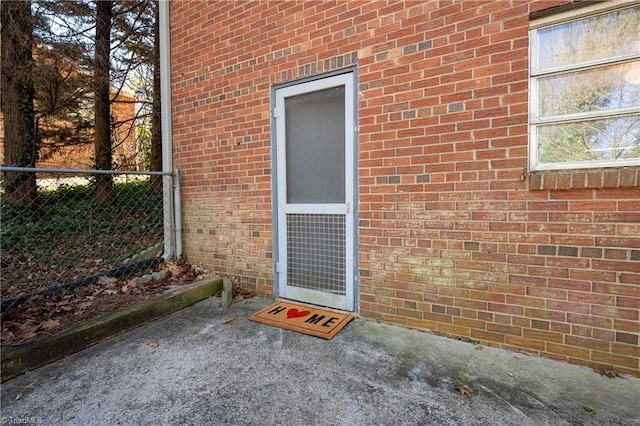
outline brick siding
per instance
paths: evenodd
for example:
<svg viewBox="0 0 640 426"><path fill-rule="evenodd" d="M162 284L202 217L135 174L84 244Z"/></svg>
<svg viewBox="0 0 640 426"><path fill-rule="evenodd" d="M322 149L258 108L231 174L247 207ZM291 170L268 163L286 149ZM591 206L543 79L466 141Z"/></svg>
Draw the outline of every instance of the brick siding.
<svg viewBox="0 0 640 426"><path fill-rule="evenodd" d="M528 74L528 15L566 1L477 2L468 1L346 2L215 2L171 1L172 99L174 158L182 173L184 248L188 258L237 277L243 285L265 296L273 295L273 251L270 89L275 84L350 66L358 66L358 135L359 307L361 316L499 347L597 367L614 366L620 371L640 376L640 197L638 168L529 174L527 170Z"/></svg>

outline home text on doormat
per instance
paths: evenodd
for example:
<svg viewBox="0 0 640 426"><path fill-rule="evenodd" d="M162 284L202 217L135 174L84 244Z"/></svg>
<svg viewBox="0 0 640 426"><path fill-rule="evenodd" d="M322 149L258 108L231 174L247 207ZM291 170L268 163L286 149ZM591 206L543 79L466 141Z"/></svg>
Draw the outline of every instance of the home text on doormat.
<svg viewBox="0 0 640 426"><path fill-rule="evenodd" d="M314 307L297 305L285 302L277 302L249 316L249 319L254 321L327 339L331 339L353 319L353 315L344 313L321 309Z"/></svg>

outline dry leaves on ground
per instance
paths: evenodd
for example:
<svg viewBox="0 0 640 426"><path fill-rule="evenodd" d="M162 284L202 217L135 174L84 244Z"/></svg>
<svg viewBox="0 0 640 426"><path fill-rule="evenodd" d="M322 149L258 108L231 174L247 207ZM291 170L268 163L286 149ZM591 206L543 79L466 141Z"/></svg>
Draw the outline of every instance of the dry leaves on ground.
<svg viewBox="0 0 640 426"><path fill-rule="evenodd" d="M610 378L617 378L621 377L621 376L614 367L607 368L603 367L601 368L594 368L594 370L602 376Z"/></svg>
<svg viewBox="0 0 640 426"><path fill-rule="evenodd" d="M241 287L240 280L234 275L226 275L228 279L232 282L233 299L237 301L242 300L248 299L254 297L254 294L249 291ZM221 296L221 290L215 295Z"/></svg>
<svg viewBox="0 0 640 426"><path fill-rule="evenodd" d="M37 380L34 381L24 386L17 386L17 388L22 389L22 392L18 393L15 398L15 400L18 400L23 397L25 392L28 390L34 390L37 382Z"/></svg>
<svg viewBox="0 0 640 426"><path fill-rule="evenodd" d="M199 265L194 266L182 260L177 262L168 262L160 265L156 270L165 268L169 271L162 280L150 282L140 287L133 281L131 276L116 278L102 276L94 283L48 296L33 296L21 307L8 309L0 315L2 321L1 346L17 346L35 338L49 336L71 326L123 307L133 305L181 286L207 278L211 274ZM248 291L234 284L234 294L236 301L254 296ZM154 270L136 273L139 276Z"/></svg>
<svg viewBox="0 0 640 426"><path fill-rule="evenodd" d="M467 388L464 386L457 386L456 389L457 390L459 391L461 395L465 395L469 398L471 398L473 397L473 393Z"/></svg>

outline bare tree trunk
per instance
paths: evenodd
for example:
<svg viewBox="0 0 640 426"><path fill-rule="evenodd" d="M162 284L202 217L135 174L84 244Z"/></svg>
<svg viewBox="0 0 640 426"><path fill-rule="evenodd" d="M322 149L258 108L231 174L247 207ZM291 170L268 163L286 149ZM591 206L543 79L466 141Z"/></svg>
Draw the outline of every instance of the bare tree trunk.
<svg viewBox="0 0 640 426"><path fill-rule="evenodd" d="M151 140L151 171L162 171L163 163L162 159L161 112L160 56L159 11L159 1L154 1L154 32L153 65L154 69L153 76L153 92L152 115ZM152 185L155 192L161 192L162 188L163 176L152 176Z"/></svg>
<svg viewBox="0 0 640 426"><path fill-rule="evenodd" d="M34 119L33 50L33 19L31 13L31 0L21 1L2 1L0 5L2 58L1 69L2 109L4 117L4 164L10 166L35 167L38 151L38 141ZM35 208L37 201L36 173L22 173L6 172L4 178L6 183L4 198L4 202L10 205L18 205L30 208Z"/></svg>
<svg viewBox="0 0 640 426"><path fill-rule="evenodd" d="M110 35L112 20L112 0L107 0L97 1L96 20L95 55L94 63L95 95L95 155L96 169L110 170L112 165L110 102L110 82L109 78L110 64ZM111 175L98 175L96 179L96 199L98 203L107 204L111 201L113 183Z"/></svg>

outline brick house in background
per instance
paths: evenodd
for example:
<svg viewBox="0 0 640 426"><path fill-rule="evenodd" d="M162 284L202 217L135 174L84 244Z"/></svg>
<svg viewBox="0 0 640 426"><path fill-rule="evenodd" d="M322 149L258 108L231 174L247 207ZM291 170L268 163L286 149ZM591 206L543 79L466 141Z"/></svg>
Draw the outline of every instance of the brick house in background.
<svg viewBox="0 0 640 426"><path fill-rule="evenodd" d="M242 285L264 296L291 299L358 312L363 317L570 362L640 375L640 95L640 40L637 2L504 1L170 2L171 81L174 163L182 172L184 254L191 260L237 277Z"/></svg>
<svg viewBox="0 0 640 426"><path fill-rule="evenodd" d="M112 155L113 161L118 170L137 170L138 152L135 123L136 113L136 102L134 96L121 92L116 95L112 90L112 96L116 96L111 102L111 111L112 121L117 124L112 127L113 151ZM43 168L86 169L95 169L94 152L94 143L68 146L52 149L48 146L47 141L43 141L43 147L41 151L41 158L37 166Z"/></svg>
<svg viewBox="0 0 640 426"><path fill-rule="evenodd" d="M113 100L111 106L111 114L114 125L112 129L113 151L113 160L119 170L137 170L138 160L138 152L136 132L136 101L133 95L122 92L116 93L112 91ZM91 169L95 168L94 153L94 147L91 137L87 139L92 143L63 146L56 146L54 141L43 139L40 151L40 158L37 163L37 168L74 169ZM4 154L3 119L0 111L0 161ZM61 126L65 123L55 122L56 128ZM47 126L46 122L40 125Z"/></svg>

